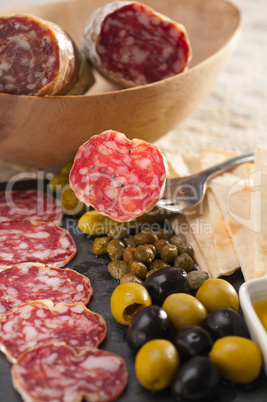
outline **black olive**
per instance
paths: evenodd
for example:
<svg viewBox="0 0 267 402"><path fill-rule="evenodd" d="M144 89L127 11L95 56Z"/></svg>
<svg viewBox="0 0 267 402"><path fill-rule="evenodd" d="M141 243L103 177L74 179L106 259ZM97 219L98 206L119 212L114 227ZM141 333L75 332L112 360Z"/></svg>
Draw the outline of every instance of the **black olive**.
<svg viewBox="0 0 267 402"><path fill-rule="evenodd" d="M218 371L214 363L206 356L198 356L191 359L181 366L176 376L172 385L172 391L178 401L184 402L191 401L208 401L215 394L216 388L219 384L220 378Z"/></svg>
<svg viewBox="0 0 267 402"><path fill-rule="evenodd" d="M244 320L242 316L238 313L230 308L224 308L218 309L213 311L209 313L202 323L202 327L208 331L213 339L213 341L225 336L230 336L230 335L246 337L249 338L249 334L248 329Z"/></svg>
<svg viewBox="0 0 267 402"><path fill-rule="evenodd" d="M144 308L137 313L131 322L127 329L126 338L130 346L133 350L135 352L145 343L153 339L158 339L167 338L168 331L171 324L167 314L160 306L151 305Z"/></svg>
<svg viewBox="0 0 267 402"><path fill-rule="evenodd" d="M193 357L200 355L206 355L211 349L213 342L211 337L209 333L204 329L198 326L189 326L180 330L172 331L170 338L171 342L175 345L179 353L179 355L182 361L186 361Z"/></svg>
<svg viewBox="0 0 267 402"><path fill-rule="evenodd" d="M170 295L174 293L189 293L190 289L186 271L180 268L171 267L158 270L147 277L143 284L146 288L150 295L152 300L152 304L155 304L161 306L166 298Z"/></svg>

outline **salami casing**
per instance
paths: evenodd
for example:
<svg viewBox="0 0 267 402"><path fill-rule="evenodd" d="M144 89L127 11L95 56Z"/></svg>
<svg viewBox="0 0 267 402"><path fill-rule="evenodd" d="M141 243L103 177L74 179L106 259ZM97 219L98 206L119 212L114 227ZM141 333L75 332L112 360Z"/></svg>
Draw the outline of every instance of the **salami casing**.
<svg viewBox="0 0 267 402"><path fill-rule="evenodd" d="M8 191L0 193L0 221L15 220L22 220L26 219L39 222L53 222L60 225L63 217L63 211L60 200L59 200L44 192L36 190L29 190L25 191Z"/></svg>
<svg viewBox="0 0 267 402"><path fill-rule="evenodd" d="M98 314L91 311L81 304L70 304L60 303L55 306L51 300L40 300L26 303L14 308L0 319L0 350L5 353L8 359L11 363L15 363L22 353L39 345L54 342L64 342L76 351L92 347L96 347L104 340L106 333L106 324L104 318Z"/></svg>
<svg viewBox="0 0 267 402"><path fill-rule="evenodd" d="M82 42L84 51L97 70L108 79L124 87L129 87L151 83L167 78L186 70L191 59L191 47L185 27L139 2L127 1L115 1L105 5L94 12L85 26Z"/></svg>
<svg viewBox="0 0 267 402"><path fill-rule="evenodd" d="M102 402L106 401L110 402L116 400L122 393L126 385L127 379L127 372L124 361L120 356L95 348L87 349L79 353L75 353L73 349L64 344L51 343L51 344L39 346L24 353L12 367L12 379L14 387L22 396L25 401L30 402L36 402L53 401L62 402L66 401L71 402L81 402L82 400L98 402Z"/></svg>
<svg viewBox="0 0 267 402"><path fill-rule="evenodd" d="M124 222L132 220L153 208L164 192L166 178L168 169L166 160L158 148L154 145L138 139L131 140L127 139L125 135L116 131L108 130L99 135L93 136L85 144L81 146L75 158L74 162L70 175L70 185L74 191L78 199L88 206L91 205L100 213L107 216L116 221Z"/></svg>
<svg viewBox="0 0 267 402"><path fill-rule="evenodd" d="M91 298L93 291L88 278L68 268L64 269L53 267L47 267L43 264L29 263L21 263L0 272L0 315L2 316L14 307L27 302L36 300L47 299L51 300L55 304L62 303L73 304L78 303L87 305Z"/></svg>
<svg viewBox="0 0 267 402"><path fill-rule="evenodd" d="M18 15L4 16L0 16L0 92L9 94L24 95L63 95L70 91L74 92L78 88L81 93L85 92L94 81L90 66L85 60L82 54L68 34L56 24L31 15L16 14ZM79 81L80 86L76 85Z"/></svg>
<svg viewBox="0 0 267 402"><path fill-rule="evenodd" d="M63 267L76 255L76 246L70 234L64 229L50 222L46 223L42 222L36 222L25 220L23 221L17 220L0 222L0 269L4 269L15 264L25 262L37 262L58 267Z"/></svg>

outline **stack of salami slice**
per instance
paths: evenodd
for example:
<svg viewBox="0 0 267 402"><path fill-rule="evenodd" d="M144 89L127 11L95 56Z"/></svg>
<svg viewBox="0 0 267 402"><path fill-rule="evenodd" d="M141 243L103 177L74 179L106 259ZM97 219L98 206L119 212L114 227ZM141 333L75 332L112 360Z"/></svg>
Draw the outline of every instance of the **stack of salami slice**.
<svg viewBox="0 0 267 402"><path fill-rule="evenodd" d="M25 401L70 400L74 401L91 400L97 401L114 400L123 392L127 381L127 373L124 361L121 357L97 348L106 337L106 324L104 318L86 308L91 298L93 291L88 278L68 268L62 269L76 254L76 246L70 234L64 229L57 225L61 223L63 212L59 201L48 194L35 190L5 192L0 195L0 349L12 364L12 377L13 385Z"/></svg>

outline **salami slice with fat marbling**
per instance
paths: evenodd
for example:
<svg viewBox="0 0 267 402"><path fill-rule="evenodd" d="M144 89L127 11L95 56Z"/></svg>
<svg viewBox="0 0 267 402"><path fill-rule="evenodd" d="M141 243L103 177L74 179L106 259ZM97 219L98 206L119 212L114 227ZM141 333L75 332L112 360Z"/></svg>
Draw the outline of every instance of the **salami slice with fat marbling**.
<svg viewBox="0 0 267 402"><path fill-rule="evenodd" d="M168 168L165 158L157 147L142 140L137 139L129 140L124 134L112 130L108 130L98 135L91 137L85 144L81 146L75 158L74 162L70 175L70 185L74 191L78 199L88 206L91 205L100 213L107 216L116 221L124 222L132 220L153 208L157 202L163 195Z"/></svg>
<svg viewBox="0 0 267 402"><path fill-rule="evenodd" d="M127 383L127 370L123 359L119 356L109 352L94 348L88 349L78 353L65 344L51 343L51 344L39 346L24 353L12 367L12 379L14 387L22 396L25 401L30 402L38 402L53 401L62 402L66 401L71 402L92 401L96 402L113 401L117 399L122 393Z"/></svg>
<svg viewBox="0 0 267 402"><path fill-rule="evenodd" d="M11 363L15 363L20 356L26 351L39 345L46 344L53 342L64 342L76 351L92 347L96 347L104 340L106 333L106 324L104 318L98 314L91 311L81 304L70 304L60 303L54 306L52 300L41 300L26 303L14 308L2 317L0 323L0 350L5 353L8 359Z"/></svg>
<svg viewBox="0 0 267 402"><path fill-rule="evenodd" d="M186 70L191 59L191 47L185 27L181 24L172 20L141 3L132 1L114 1L99 8L92 14L85 27L82 41L84 51L97 70L107 78L124 87L129 87L151 83L167 78Z"/></svg>
<svg viewBox="0 0 267 402"><path fill-rule="evenodd" d="M44 192L36 190L27 190L25 191L10 191L0 192L0 221L15 220L24 220L26 219L34 221L53 222L60 225L63 217L63 211L60 200Z"/></svg>
<svg viewBox="0 0 267 402"><path fill-rule="evenodd" d="M58 25L34 16L26 14L15 14L17 15L1 16L0 20L0 92L14 95L63 95L77 87L81 93L85 92L89 86L93 84L94 80L89 64L85 61L83 56L69 35ZM79 81L79 89L77 84Z"/></svg>
<svg viewBox="0 0 267 402"><path fill-rule="evenodd" d="M69 232L53 223L36 222L25 220L23 221L17 220L0 222L0 270L18 263L27 262L34 262L61 267L65 266L76 254L76 246Z"/></svg>
<svg viewBox="0 0 267 402"><path fill-rule="evenodd" d="M62 269L54 267L48 267L42 264L30 263L24 263L15 265L0 272L0 317L13 308L27 302L37 300L49 299L55 304L62 302L68 304L74 304L78 303L87 305L92 297L93 291L88 278L68 268Z"/></svg>

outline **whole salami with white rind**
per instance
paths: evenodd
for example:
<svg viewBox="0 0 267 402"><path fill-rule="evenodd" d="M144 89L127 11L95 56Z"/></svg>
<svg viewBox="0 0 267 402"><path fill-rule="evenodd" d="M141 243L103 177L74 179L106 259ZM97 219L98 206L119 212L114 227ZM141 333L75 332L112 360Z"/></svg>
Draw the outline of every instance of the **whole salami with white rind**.
<svg viewBox="0 0 267 402"><path fill-rule="evenodd" d="M73 349L64 344L51 343L50 344L37 347L24 353L12 367L12 379L14 387L22 396L25 401L30 402L43 402L47 401L68 402L81 402L82 400L95 402L114 401L122 394L127 382L127 371L123 359L119 356L109 352L94 348L88 349L76 354Z"/></svg>
<svg viewBox="0 0 267 402"><path fill-rule="evenodd" d="M2 317L0 323L0 349L6 356L11 363L15 363L24 352L37 346L54 342L64 342L76 351L92 347L96 347L104 340L106 333L106 324L104 318L98 314L91 311L81 304L70 304L60 303L55 306L51 300L41 300L26 303L14 308Z"/></svg>
<svg viewBox="0 0 267 402"><path fill-rule="evenodd" d="M50 222L47 223L28 221L13 220L9 221L0 222L0 270L18 263L27 262L34 262L61 267L65 266L76 254L76 246L70 234L64 229Z"/></svg>
<svg viewBox="0 0 267 402"><path fill-rule="evenodd" d="M88 206L91 205L100 213L107 216L116 221L124 222L132 220L153 208L157 202L162 196L164 191L168 168L165 158L157 147L154 145L138 139L128 140L124 134L112 130L108 130L98 135L91 137L85 144L81 146L75 158L74 162L70 175L70 186L74 191L78 199Z"/></svg>
<svg viewBox="0 0 267 402"><path fill-rule="evenodd" d="M68 34L60 27L56 24L28 14L15 14L17 15L4 16L0 16L0 92L14 95L65 95L66 93L77 94L81 94L85 92L94 81L90 66L86 61L84 57Z"/></svg>
<svg viewBox="0 0 267 402"><path fill-rule="evenodd" d="M185 27L169 18L138 2L128 1L113 1L96 10L91 16L85 27L82 39L83 50L98 71L108 79L124 87L129 87L151 83L167 78L186 70L191 59L191 47Z"/></svg>
<svg viewBox="0 0 267 402"><path fill-rule="evenodd" d="M31 301L47 299L51 300L54 304L63 303L71 304L78 303L87 305L92 297L93 291L88 278L68 268L62 269L54 267L48 267L42 264L30 263L21 263L0 272L0 317L13 308L27 302Z"/></svg>
<svg viewBox="0 0 267 402"><path fill-rule="evenodd" d="M15 220L23 220L27 219L32 221L53 222L60 225L63 217L63 211L60 200L59 200L44 192L36 190L28 190L24 191L10 191L0 192L0 221Z"/></svg>

